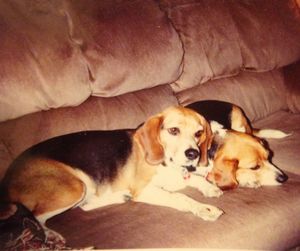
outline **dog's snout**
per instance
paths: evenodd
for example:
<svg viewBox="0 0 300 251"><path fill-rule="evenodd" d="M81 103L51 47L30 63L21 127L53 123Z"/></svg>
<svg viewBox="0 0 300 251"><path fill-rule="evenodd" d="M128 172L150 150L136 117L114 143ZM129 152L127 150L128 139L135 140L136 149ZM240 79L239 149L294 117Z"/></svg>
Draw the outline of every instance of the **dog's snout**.
<svg viewBox="0 0 300 251"><path fill-rule="evenodd" d="M277 174L276 180L277 182L282 183L283 183L288 180L288 176L286 174L282 173L278 175Z"/></svg>
<svg viewBox="0 0 300 251"><path fill-rule="evenodd" d="M193 160L199 157L200 154L198 150L191 148L189 150L188 148L185 152L186 157L190 160Z"/></svg>

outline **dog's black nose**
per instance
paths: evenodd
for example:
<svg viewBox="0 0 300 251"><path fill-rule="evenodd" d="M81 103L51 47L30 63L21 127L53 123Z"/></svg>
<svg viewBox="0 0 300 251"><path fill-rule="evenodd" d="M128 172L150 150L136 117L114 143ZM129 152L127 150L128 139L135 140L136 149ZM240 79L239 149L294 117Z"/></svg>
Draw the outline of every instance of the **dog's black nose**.
<svg viewBox="0 0 300 251"><path fill-rule="evenodd" d="M186 157L190 160L193 160L199 157L199 155L200 155L198 150L191 148L189 150L188 148L185 152Z"/></svg>
<svg viewBox="0 0 300 251"><path fill-rule="evenodd" d="M282 183L283 183L288 180L288 176L286 174L282 173L278 175L277 174L276 180L277 182Z"/></svg>

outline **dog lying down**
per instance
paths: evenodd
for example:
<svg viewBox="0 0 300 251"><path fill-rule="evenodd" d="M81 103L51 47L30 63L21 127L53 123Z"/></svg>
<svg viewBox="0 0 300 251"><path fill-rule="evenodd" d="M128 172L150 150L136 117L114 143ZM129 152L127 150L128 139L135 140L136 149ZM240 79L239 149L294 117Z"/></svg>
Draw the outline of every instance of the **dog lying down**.
<svg viewBox="0 0 300 251"><path fill-rule="evenodd" d="M253 129L243 110L239 107L233 104L227 102L211 100L194 102L186 107L188 107L203 115L210 123L212 131L212 141L209 142L208 159L210 164L206 167L198 167L196 173L206 176L208 180L215 184L223 190L234 188L238 186L256 188L262 186L275 185L279 185L283 183L288 179L287 175L273 164L271 162L272 153L269 148L267 142L263 138L283 138L290 135L279 130L267 129L260 130Z"/></svg>
<svg viewBox="0 0 300 251"><path fill-rule="evenodd" d="M184 171L188 168L196 168L199 162L207 164L207 156L199 153L207 153L207 147L212 135L210 127L206 120L199 114L189 109L181 107L171 107L161 113L149 118L144 124L135 130L95 131L85 131L56 137L40 143L28 149L15 159L9 167L1 184L1 201L19 203L27 207L43 225L49 218L75 207L80 207L84 210L89 210L116 203L123 203L130 199L134 201L173 208L180 211L189 212L205 220L214 221L224 212L211 205L204 204L176 191L188 186L196 188L206 196L217 197L221 195L222 191L203 177Z"/></svg>

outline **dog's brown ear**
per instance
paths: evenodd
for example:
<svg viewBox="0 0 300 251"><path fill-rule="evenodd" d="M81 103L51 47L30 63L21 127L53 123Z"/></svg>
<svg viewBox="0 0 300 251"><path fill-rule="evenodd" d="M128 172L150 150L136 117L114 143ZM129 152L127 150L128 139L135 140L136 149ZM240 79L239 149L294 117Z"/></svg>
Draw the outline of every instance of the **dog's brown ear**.
<svg viewBox="0 0 300 251"><path fill-rule="evenodd" d="M238 186L238 182L236 178L236 172L238 168L239 161L235 159L230 160L226 159L216 159L213 164L214 165L212 171L208 174L207 179L216 185L223 190L227 190L235 188Z"/></svg>
<svg viewBox="0 0 300 251"><path fill-rule="evenodd" d="M142 147L144 151L144 155L146 160L149 164L154 165L160 164L163 162L164 156L164 150L161 144L160 143L160 138L159 136L163 120L163 116L159 115L152 117L145 122L136 132L136 137L138 141Z"/></svg>
<svg viewBox="0 0 300 251"><path fill-rule="evenodd" d="M208 150L210 149L213 139L213 134L210 125L210 123L206 121L206 119L200 115L199 115L201 118L201 123L204 128L203 130L204 132L201 136L199 142L199 147L201 152L200 163L201 166L207 166L208 164Z"/></svg>

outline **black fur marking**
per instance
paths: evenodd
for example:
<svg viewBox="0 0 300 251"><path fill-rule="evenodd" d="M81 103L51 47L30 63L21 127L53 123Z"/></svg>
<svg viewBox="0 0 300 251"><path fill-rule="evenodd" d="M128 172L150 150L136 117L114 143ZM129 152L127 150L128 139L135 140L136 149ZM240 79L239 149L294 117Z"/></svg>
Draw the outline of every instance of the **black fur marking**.
<svg viewBox="0 0 300 251"><path fill-rule="evenodd" d="M215 141L213 141L211 146L209 150L208 151L208 158L211 160L213 160L217 151L219 148L219 144Z"/></svg>
<svg viewBox="0 0 300 251"><path fill-rule="evenodd" d="M203 101L199 101L188 105L186 107L191 109L197 112L203 116L209 121L215 121L221 124L226 129L231 129L231 117L232 109L233 107L231 103L222 101L212 100L207 100Z"/></svg>
<svg viewBox="0 0 300 251"><path fill-rule="evenodd" d="M75 168L79 168L99 182L103 182L105 180L112 180L116 177L118 168L123 167L132 151L132 131L128 130L116 130L114 131L86 131L74 133L56 137L40 143L30 148L18 157L15 161L21 161L25 158L34 156L35 157L43 157L56 160L71 166Z"/></svg>

